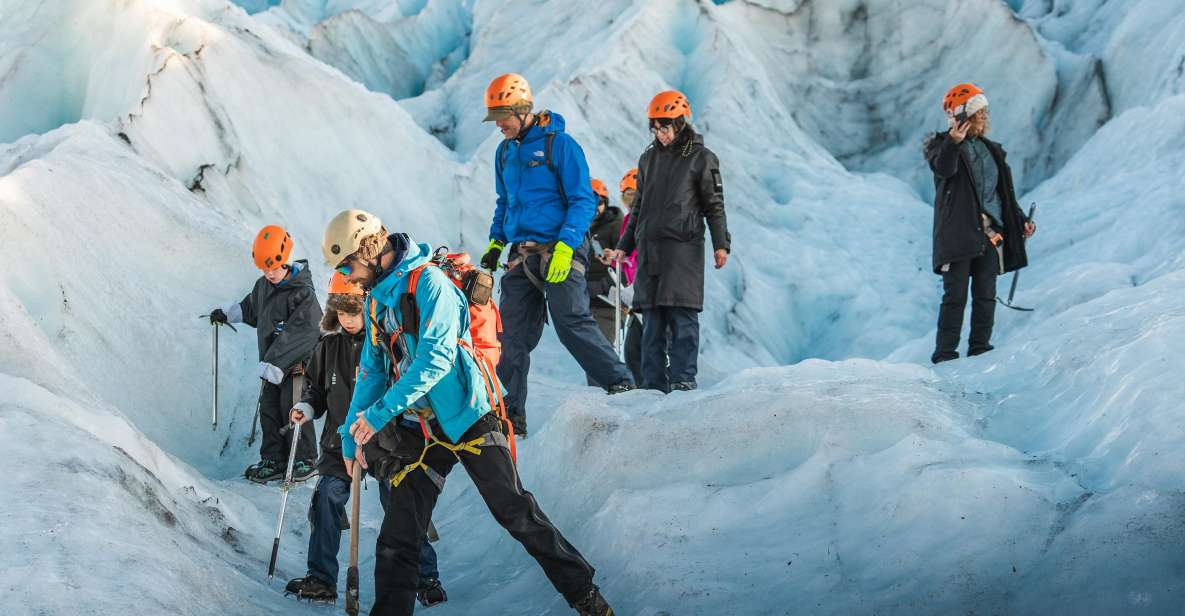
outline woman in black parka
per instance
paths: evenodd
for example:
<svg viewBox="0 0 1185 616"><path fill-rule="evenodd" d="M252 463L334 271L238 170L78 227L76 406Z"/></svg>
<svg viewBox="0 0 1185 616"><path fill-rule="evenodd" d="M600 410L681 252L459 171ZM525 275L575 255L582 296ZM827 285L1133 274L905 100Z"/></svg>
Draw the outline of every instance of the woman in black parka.
<svg viewBox="0 0 1185 616"><path fill-rule="evenodd" d="M1011 171L1006 161L1006 153L1000 144L985 138L990 129L988 103L983 91L970 82L953 87L942 101L951 129L928 138L924 146L924 155L934 175L935 187L932 269L943 277L944 293L939 313L935 350L931 357L933 363L956 359L970 280L972 305L968 355L973 356L992 350L990 342L994 321L997 275L1027 266L1024 239L1035 233L1035 225L1025 217L1017 202Z"/></svg>

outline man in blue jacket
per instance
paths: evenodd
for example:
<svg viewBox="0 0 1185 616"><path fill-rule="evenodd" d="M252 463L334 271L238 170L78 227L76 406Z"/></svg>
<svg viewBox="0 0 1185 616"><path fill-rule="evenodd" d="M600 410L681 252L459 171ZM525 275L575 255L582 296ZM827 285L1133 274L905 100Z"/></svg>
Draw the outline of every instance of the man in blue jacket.
<svg viewBox="0 0 1185 616"><path fill-rule="evenodd" d="M370 292L367 332L347 421L339 430L348 473L356 461L393 486L377 542L375 562L375 600L371 616L411 615L416 601L421 543L446 477L457 461L463 465L495 519L537 560L556 589L581 616L613 616L593 580L594 570L549 521L531 494L522 487L501 422L493 412L492 388L501 384L489 382L472 353L467 298L440 268L430 265L431 247L413 242L406 234L389 234L377 217L360 210L345 210L329 223L322 243L326 263Z"/></svg>
<svg viewBox="0 0 1185 616"><path fill-rule="evenodd" d="M593 380L612 394L635 389L632 375L600 331L590 311L585 274L589 260L588 230L598 206L592 192L587 163L580 145L564 131L564 117L549 111L532 113L533 100L527 81L517 74L505 74L492 81L486 92L487 121L495 121L505 139L497 148L495 164L497 203L491 228L489 248L481 260L482 267L494 271L507 244L512 244L507 274L502 278L501 314L503 321L503 352L496 372L509 391L504 401L517 435L527 436L525 410L530 353L539 342L548 312L561 342Z"/></svg>

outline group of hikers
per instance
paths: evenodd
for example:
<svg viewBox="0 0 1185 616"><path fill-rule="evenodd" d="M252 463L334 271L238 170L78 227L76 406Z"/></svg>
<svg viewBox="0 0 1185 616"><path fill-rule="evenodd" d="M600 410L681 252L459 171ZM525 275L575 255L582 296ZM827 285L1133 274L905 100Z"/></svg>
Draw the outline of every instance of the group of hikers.
<svg viewBox="0 0 1185 616"><path fill-rule="evenodd" d="M486 121L494 121L504 138L495 153L495 205L487 249L475 267L466 256L415 242L404 227L387 226L373 213L353 209L340 212L325 227L321 253L333 272L324 312L318 302L307 261L292 260L293 239L281 226L265 226L256 237L252 258L263 274L247 297L211 311L211 323L245 323L258 329L260 460L244 472L249 480L265 483L290 475L296 482L320 475L308 514L311 522L306 575L288 582L287 592L319 602L336 600L341 532L354 522L345 514L352 484L363 470L377 479L384 516L375 548L373 615L411 614L417 602L428 607L447 601L430 538L432 512L449 471L460 462L494 517L540 565L553 585L581 616L610 616L613 612L593 581L594 569L549 520L518 478L515 439L526 438L529 361L547 322L586 374L587 382L615 395L640 387L668 392L696 389L700 313L704 307L705 239L710 236L714 267L726 266L731 248L718 159L693 127L690 101L678 91L659 92L646 108L652 142L618 184L625 214L611 204L605 182L591 178L583 151L555 111L536 111L528 82L516 73L495 78L485 92ZM1036 230L1018 209L1002 147L987 139L987 102L979 88L961 83L942 102L952 128L929 139L924 150L936 180L934 267L945 287L933 362L955 359L969 279L974 297L970 355L989 351L996 275L1026 264L1022 240ZM493 272L502 268L500 301L492 302ZM312 420L325 418L318 449Z"/></svg>

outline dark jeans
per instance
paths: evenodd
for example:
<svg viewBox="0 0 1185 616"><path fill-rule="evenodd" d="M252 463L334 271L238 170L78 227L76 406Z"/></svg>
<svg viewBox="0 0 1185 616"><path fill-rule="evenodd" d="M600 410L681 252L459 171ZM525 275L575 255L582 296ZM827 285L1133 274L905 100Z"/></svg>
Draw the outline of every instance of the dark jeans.
<svg viewBox="0 0 1185 616"><path fill-rule="evenodd" d="M993 247L988 246L983 256L972 259L951 263L948 271L942 273L944 293L939 313L935 350L931 360L935 363L956 358L967 300L969 279L972 301L969 346L968 354L977 354L988 350L993 327L996 302L996 287L999 268L996 254Z"/></svg>
<svg viewBox="0 0 1185 616"><path fill-rule="evenodd" d="M350 482L335 475L321 475L309 508L309 518L311 525L307 563L309 576L313 576L330 585L336 587L339 572L338 555L343 530L347 530L350 523L359 523L359 521L349 521L346 512L350 494ZM425 536L421 548L419 566L419 580L421 584L430 579L438 579L437 554ZM389 482L379 482L379 499L385 510L390 494Z"/></svg>
<svg viewBox="0 0 1185 616"><path fill-rule="evenodd" d="M671 383L688 382L694 383L696 379L700 331L697 311L692 309L661 306L644 311L643 318L641 368L643 376L641 387L669 392Z"/></svg>
<svg viewBox="0 0 1185 616"><path fill-rule="evenodd" d="M259 415L261 434L260 458L277 460L281 465L286 465L291 444L291 434L280 435L280 431L289 424L289 413L294 403L293 384L294 377L288 374L279 386L264 381L260 392ZM296 459L314 462L317 457L316 437L313 422L309 421L303 424L298 442Z"/></svg>
<svg viewBox="0 0 1185 616"><path fill-rule="evenodd" d="M375 567L375 602L370 616L412 615L416 600L419 554L418 538L424 535L446 476L459 460L494 517L537 561L555 588L571 603L587 595L592 589L594 570L552 524L540 509L532 494L523 488L509 452L507 439L500 429L500 421L492 414L486 414L462 436L461 441L483 438L479 455L463 451L455 455L443 447L433 446L423 460L431 470L417 469L409 473L391 493L378 540ZM401 426L399 430L401 457L414 462L424 442L421 432ZM435 424L433 428L438 437L444 435Z"/></svg>
<svg viewBox="0 0 1185 616"><path fill-rule="evenodd" d="M594 381L606 387L624 382L633 383L632 376L599 329L589 310L589 298L584 274L573 268L565 281L557 284L543 282L546 296L527 277L524 268L529 267L542 279L547 273L541 270L541 256L535 255L527 258L503 276L501 280L502 355L497 368L497 375L508 391L504 401L511 415L525 415L525 404L528 392L527 378L530 366L530 354L540 340L548 313L561 342L582 368ZM575 252L573 261L587 264L588 244L586 240Z"/></svg>

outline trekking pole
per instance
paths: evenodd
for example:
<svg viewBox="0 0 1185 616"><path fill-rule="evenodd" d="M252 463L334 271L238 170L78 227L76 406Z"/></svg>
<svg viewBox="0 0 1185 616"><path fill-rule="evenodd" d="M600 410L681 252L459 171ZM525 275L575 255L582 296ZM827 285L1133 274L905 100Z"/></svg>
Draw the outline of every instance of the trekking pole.
<svg viewBox="0 0 1185 616"><path fill-rule="evenodd" d="M620 278L621 258L615 258L612 271L615 290L614 299L615 328L614 331L614 349L620 359L624 360L621 336L622 325L621 312L621 282Z"/></svg>
<svg viewBox="0 0 1185 616"><path fill-rule="evenodd" d="M349 616L357 616L359 612L359 574L358 569L359 547L361 466L356 460L352 466L351 481L351 495L350 542L349 564L347 572L345 606L346 612Z"/></svg>
<svg viewBox="0 0 1185 616"><path fill-rule="evenodd" d="M268 570L268 576L269 580L274 577L275 569L289 491L293 484L294 465L299 438L301 430L290 422L285 429L292 431L293 435L285 478L281 487L282 491L282 497L281 506L278 518L276 533L274 538Z"/></svg>
<svg viewBox="0 0 1185 616"><path fill-rule="evenodd" d="M247 445L252 446L256 439L261 407L261 401L264 385L261 381L260 390L257 399L257 405L251 426L251 433Z"/></svg>
<svg viewBox="0 0 1185 616"><path fill-rule="evenodd" d="M1012 304L1013 299L1017 286L1019 274L1019 269L1015 271L1011 284L1007 300L1006 302L997 297L997 301L1003 305L1014 310L1030 312L1036 310L1033 308L1027 308L1016 306ZM1033 202L1030 206L1027 219L1031 221L1037 205Z"/></svg>
<svg viewBox="0 0 1185 616"><path fill-rule="evenodd" d="M212 425L214 430L217 430L218 418L218 327L217 323L212 323Z"/></svg>
<svg viewBox="0 0 1185 616"><path fill-rule="evenodd" d="M221 323L211 321L212 333L212 421L213 429L216 430L218 422L218 328ZM200 315L198 318L209 318L210 314ZM226 325L237 332L233 326L228 323Z"/></svg>

